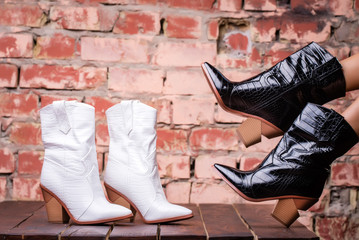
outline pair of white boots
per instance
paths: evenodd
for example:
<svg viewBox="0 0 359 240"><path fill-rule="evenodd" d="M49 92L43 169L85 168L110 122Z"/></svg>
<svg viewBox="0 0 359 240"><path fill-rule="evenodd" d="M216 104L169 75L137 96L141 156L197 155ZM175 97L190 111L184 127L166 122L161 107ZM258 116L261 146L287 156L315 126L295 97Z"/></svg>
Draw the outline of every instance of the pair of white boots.
<svg viewBox="0 0 359 240"><path fill-rule="evenodd" d="M145 223L156 223L180 220L192 217L191 210L168 202L164 194L159 177L156 159L156 110L138 101L124 101L106 110L110 139L110 145L108 161L105 176L105 187L110 201L117 203L121 197L131 204L131 210L120 205L109 202L104 193L99 176L95 142L95 123L94 108L89 105L75 101L56 101L40 110L42 137L45 150L44 162L41 175L41 187L46 205L49 222L67 222L70 218L77 224L88 224L109 222L132 217L138 211Z"/></svg>

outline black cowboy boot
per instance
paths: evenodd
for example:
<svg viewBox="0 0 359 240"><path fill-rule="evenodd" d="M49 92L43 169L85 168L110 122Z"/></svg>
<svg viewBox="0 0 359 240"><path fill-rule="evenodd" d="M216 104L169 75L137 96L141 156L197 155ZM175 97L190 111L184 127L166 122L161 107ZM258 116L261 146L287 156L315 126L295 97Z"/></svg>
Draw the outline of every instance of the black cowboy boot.
<svg viewBox="0 0 359 240"><path fill-rule="evenodd" d="M279 199L279 200L272 214L276 219L288 227L299 217L297 209L306 210L316 202L321 194L326 180L330 172L330 164L338 157L345 153L358 142L358 136L342 116L334 111L312 103L308 103L278 144L257 168L251 171L240 171L234 168L218 164L215 164L215 168L219 171L223 179L240 195L244 198L250 201L262 201L266 200Z"/></svg>
<svg viewBox="0 0 359 240"><path fill-rule="evenodd" d="M218 102L222 108L228 111L249 117L255 117L241 124L239 131L242 140L245 146L249 146L260 141L261 133L269 138L281 135L286 131L308 102L322 104L334 99L344 96L346 87L341 65L337 59L316 43L311 43L280 62L268 70L256 76L241 82L232 82L225 77L215 68L208 63L202 64L202 69L212 90L216 97Z"/></svg>

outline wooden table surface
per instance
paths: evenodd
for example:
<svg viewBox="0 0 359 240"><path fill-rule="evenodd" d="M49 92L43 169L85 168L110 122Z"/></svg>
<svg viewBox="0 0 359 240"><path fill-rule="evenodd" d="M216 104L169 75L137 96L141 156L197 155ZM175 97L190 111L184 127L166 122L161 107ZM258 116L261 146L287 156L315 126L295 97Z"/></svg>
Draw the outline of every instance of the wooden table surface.
<svg viewBox="0 0 359 240"><path fill-rule="evenodd" d="M45 207L43 202L8 201L0 203L0 238L5 239L40 239L42 240L51 239L57 240L64 239L159 239L163 240L168 239L282 239L319 239L315 234L306 229L307 228L296 221L289 229L276 222L270 215L273 207L269 205L219 204L182 205L189 208L195 213L193 218L172 223L160 224L144 224L141 219L137 216L134 222L131 223L127 220L121 221L114 223L92 225L58 224L49 223L47 219Z"/></svg>

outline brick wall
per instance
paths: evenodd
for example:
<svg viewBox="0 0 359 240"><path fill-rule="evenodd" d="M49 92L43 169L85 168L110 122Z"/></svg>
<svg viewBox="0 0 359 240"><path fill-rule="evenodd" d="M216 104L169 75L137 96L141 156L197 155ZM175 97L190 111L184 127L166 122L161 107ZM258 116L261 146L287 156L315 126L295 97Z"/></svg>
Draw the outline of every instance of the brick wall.
<svg viewBox="0 0 359 240"><path fill-rule="evenodd" d="M220 180L211 167L212 163L218 162L248 170L257 165L276 144L279 139L263 139L262 143L246 148L240 143L236 129L244 118L226 113L217 104L203 76L199 66L205 60L217 66L232 80L242 80L262 71L311 41L317 41L340 59L359 52L359 0L177 0L98 0L24 1L8 0L0 5L0 200L40 200L39 179L44 154L41 139L39 109L57 99L78 100L96 107L96 130L97 154L101 173L106 165L109 139L104 110L124 99L138 99L158 109L158 161L163 185L170 201L180 203L235 203L246 202ZM358 189L359 183L359 145L332 164L332 172L319 203L309 212L303 213L301 221L325 238L333 237L351 239L359 237ZM326 104L340 112L359 96L358 92L350 92L346 97Z"/></svg>

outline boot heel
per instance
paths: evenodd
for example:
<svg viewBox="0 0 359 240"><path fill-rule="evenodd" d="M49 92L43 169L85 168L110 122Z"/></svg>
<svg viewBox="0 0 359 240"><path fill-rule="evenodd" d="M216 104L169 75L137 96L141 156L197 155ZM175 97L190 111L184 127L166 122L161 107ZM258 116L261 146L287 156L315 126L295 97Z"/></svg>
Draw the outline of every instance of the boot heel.
<svg viewBox="0 0 359 240"><path fill-rule="evenodd" d="M135 218L137 210L136 212L136 210L128 201L121 196L118 192L114 190L110 187L105 184L105 188L109 199L111 202L122 206L128 208L132 211L133 216L131 217L130 218L130 222L133 222Z"/></svg>
<svg viewBox="0 0 359 240"><path fill-rule="evenodd" d="M306 210L312 206L317 200L318 199L279 199L272 213L272 216L281 223L287 227L289 227L299 216L298 210Z"/></svg>
<svg viewBox="0 0 359 240"><path fill-rule="evenodd" d="M253 118L247 118L238 128L239 133L241 140L246 147L248 147L257 143L261 141L261 135L263 135L267 137L268 138L273 138L282 135L283 133L282 131L269 125L265 123L260 120Z"/></svg>
<svg viewBox="0 0 359 240"><path fill-rule="evenodd" d="M48 219L49 222L58 223L68 223L70 219L70 218L63 206L60 203L57 199L46 190L43 188L41 188L43 196L45 203Z"/></svg>

